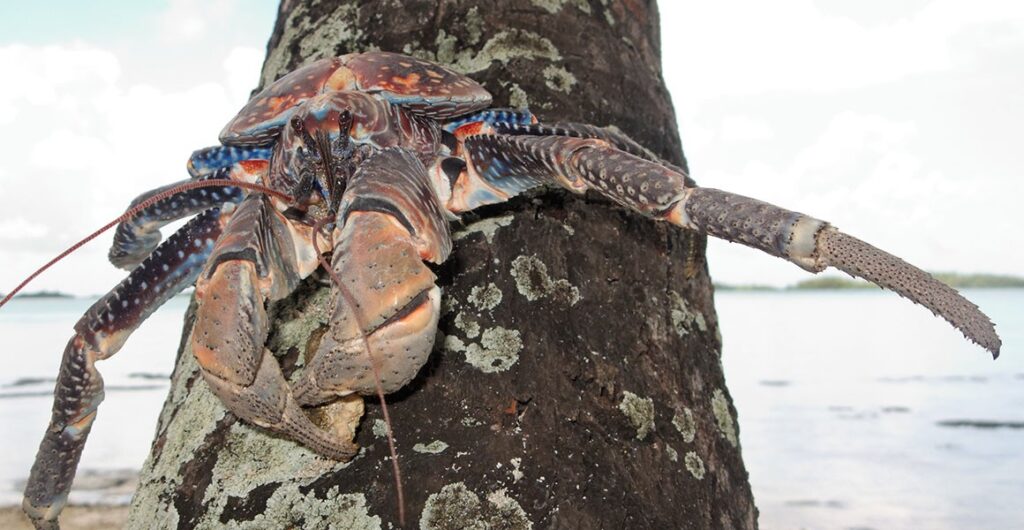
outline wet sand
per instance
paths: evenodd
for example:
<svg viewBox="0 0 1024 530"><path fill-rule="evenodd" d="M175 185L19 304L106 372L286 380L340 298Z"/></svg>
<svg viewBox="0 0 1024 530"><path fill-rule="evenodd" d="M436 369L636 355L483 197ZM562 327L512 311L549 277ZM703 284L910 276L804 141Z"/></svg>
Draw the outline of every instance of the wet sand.
<svg viewBox="0 0 1024 530"><path fill-rule="evenodd" d="M70 506L64 510L61 516L61 527L65 530L101 530L116 528L123 528L127 521L129 506ZM8 530L32 530L33 528L30 522L19 507L1 507L0 512L0 528Z"/></svg>

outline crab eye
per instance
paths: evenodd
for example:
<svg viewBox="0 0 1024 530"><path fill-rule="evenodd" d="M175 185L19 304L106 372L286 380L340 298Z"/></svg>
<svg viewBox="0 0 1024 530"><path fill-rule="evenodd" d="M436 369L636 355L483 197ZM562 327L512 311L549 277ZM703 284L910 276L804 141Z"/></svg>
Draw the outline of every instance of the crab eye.
<svg viewBox="0 0 1024 530"><path fill-rule="evenodd" d="M442 144L446 146L451 152L455 152L458 144L458 140L455 135L445 130L441 130L441 140Z"/></svg>
<svg viewBox="0 0 1024 530"><path fill-rule="evenodd" d="M466 163L462 159L454 157L445 158L441 163L441 168L442 170L448 178L450 183L454 186L455 183L459 176L466 167Z"/></svg>

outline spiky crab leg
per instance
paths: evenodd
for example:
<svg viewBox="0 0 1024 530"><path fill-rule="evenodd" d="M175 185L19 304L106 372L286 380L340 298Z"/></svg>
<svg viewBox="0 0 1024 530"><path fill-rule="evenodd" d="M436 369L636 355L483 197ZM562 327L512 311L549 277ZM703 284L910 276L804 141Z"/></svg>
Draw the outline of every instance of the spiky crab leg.
<svg viewBox="0 0 1024 530"><path fill-rule="evenodd" d="M211 174L220 169L228 168L240 162L251 160L269 160L272 153L272 147L249 146L218 145L200 149L193 152L187 164L188 172L194 179Z"/></svg>
<svg viewBox="0 0 1024 530"><path fill-rule="evenodd" d="M42 441L26 487L23 508L37 528L59 528L57 519L66 502L81 454L104 393L102 379L95 366L96 361L108 358L116 353L135 329L163 303L194 282L220 233L221 212L217 209L210 209L191 220L158 248L159 253L147 258L119 284L90 308L74 327L76 332L67 345L58 376L51 421Z"/></svg>
<svg viewBox="0 0 1024 530"><path fill-rule="evenodd" d="M228 203L239 203L245 195L240 188L232 186L214 186L197 188L176 193L145 208L117 226L107 258L117 267L130 270L148 256L158 245L162 237L159 230L168 223L196 214L212 207L218 207ZM217 180L230 180L242 182L259 182L266 173L269 165L265 159L242 160L214 171L192 181ZM154 189L142 194L131 202L130 209L150 198L190 181L181 181Z"/></svg>
<svg viewBox="0 0 1024 530"><path fill-rule="evenodd" d="M454 184L449 208L458 211L505 199L537 184L558 184L580 194L591 189L648 216L749 246L792 262L809 271L818 272L832 266L893 291L931 310L961 331L967 338L998 356L1001 342L990 319L962 295L913 265L842 232L826 222L750 198L718 190L689 186L686 175L677 168L623 150L629 143L615 134L563 123L563 136L514 135L495 133L465 137L461 142L468 165ZM555 129L546 133L559 134Z"/></svg>

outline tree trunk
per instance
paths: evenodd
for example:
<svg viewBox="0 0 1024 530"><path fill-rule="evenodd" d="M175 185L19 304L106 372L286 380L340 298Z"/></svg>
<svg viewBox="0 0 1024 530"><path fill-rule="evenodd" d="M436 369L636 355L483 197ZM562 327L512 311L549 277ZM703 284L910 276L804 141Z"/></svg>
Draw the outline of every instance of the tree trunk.
<svg viewBox="0 0 1024 530"><path fill-rule="evenodd" d="M446 300L435 350L416 380L389 399L406 493L407 527L442 528L754 528L757 514L739 450L734 411L722 377L718 328L704 254L704 237L651 221L592 195L582 198L558 191L544 191L469 215L453 226L456 251L438 272ZM543 121L568 120L616 126L668 160L684 166L671 103L661 75L657 8L651 0L519 0L307 2L283 1L262 74L263 85L312 59L374 49L398 51L448 64L482 82L495 96L495 106L529 106ZM356 438L363 451L350 464L335 463L228 415L202 381L186 340L191 327L191 310L172 385L131 511L131 527L396 528L397 504L379 404L370 398ZM330 304L328 283L318 274L290 298L270 308L276 322L269 343L288 372L301 369L307 345L322 330Z"/></svg>

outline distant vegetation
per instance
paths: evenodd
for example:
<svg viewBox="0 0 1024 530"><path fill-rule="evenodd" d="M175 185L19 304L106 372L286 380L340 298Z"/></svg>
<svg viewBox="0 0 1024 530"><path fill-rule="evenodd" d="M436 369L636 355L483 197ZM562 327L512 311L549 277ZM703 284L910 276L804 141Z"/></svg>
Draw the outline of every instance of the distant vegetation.
<svg viewBox="0 0 1024 530"><path fill-rule="evenodd" d="M1007 275L977 274L939 273L933 273L939 280L953 287L962 288L995 288L1014 287L1019 288L1024 287L1024 278L1020 277Z"/></svg>
<svg viewBox="0 0 1024 530"><path fill-rule="evenodd" d="M57 291L43 291L32 292L15 295L15 298L73 298L75 296ZM0 298L5 295L0 294Z"/></svg>
<svg viewBox="0 0 1024 530"><path fill-rule="evenodd" d="M878 288L869 282L859 279L834 276L822 276L801 281L794 285L780 288L764 285L739 285L715 284L716 289L727 291L771 291L794 290L826 290ZM1024 288L1024 278L1009 275L945 273L931 273L939 280L955 288Z"/></svg>

